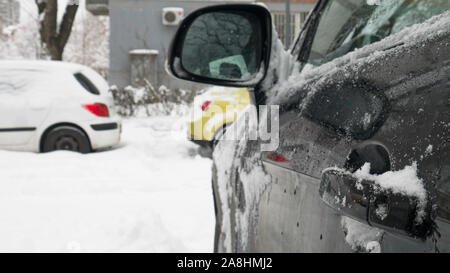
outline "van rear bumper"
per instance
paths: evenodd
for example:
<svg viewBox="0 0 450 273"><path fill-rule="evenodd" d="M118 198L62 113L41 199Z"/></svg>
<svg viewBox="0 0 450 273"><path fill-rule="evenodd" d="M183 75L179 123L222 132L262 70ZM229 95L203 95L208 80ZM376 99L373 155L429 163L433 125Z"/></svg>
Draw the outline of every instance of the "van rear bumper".
<svg viewBox="0 0 450 273"><path fill-rule="evenodd" d="M115 146L120 143L122 129L122 125L120 119L114 119L109 122L99 123L93 123L92 121L84 126L85 130L89 137L92 149L95 150L107 148Z"/></svg>
<svg viewBox="0 0 450 273"><path fill-rule="evenodd" d="M114 130L118 129L119 126L117 122L112 122L114 123L108 123L96 124L92 124L91 127L93 130L98 131Z"/></svg>

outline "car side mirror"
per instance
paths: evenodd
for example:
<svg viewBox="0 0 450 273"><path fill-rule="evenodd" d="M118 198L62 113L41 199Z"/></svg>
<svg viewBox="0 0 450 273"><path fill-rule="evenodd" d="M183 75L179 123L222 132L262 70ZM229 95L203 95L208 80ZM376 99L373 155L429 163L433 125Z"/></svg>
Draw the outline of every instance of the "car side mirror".
<svg viewBox="0 0 450 273"><path fill-rule="evenodd" d="M234 87L253 87L263 80L267 71L270 57L272 27L270 12L262 6L250 4L236 4L234 5L220 5L207 7L193 12L183 20L172 42L166 66L169 73L178 78L201 83Z"/></svg>
<svg viewBox="0 0 450 273"><path fill-rule="evenodd" d="M396 193L382 191L373 181L365 180L360 181L351 174L343 171L335 170L328 170L323 173L319 191L322 201L332 208L344 215L352 218L358 221L398 234L419 238L424 238L429 232L426 221L419 223L417 220L418 208L419 204L417 198Z"/></svg>

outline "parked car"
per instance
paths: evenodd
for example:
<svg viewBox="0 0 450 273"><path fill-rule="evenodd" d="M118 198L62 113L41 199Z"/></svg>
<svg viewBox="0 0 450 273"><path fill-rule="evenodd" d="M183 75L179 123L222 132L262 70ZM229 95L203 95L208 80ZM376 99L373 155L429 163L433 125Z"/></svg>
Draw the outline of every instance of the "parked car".
<svg viewBox="0 0 450 273"><path fill-rule="evenodd" d="M218 85L255 88L253 105L279 105L279 144L272 152L261 150L263 140L251 141L244 139L233 142L221 141L214 152L213 187L216 209L216 227L215 250L239 252L345 252L349 251L386 252L450 252L450 0L377 1L355 0L342 1L320 0L312 11L291 50L286 53L272 30L270 13L261 5L221 5L197 10L184 19L173 41L168 60L168 71L180 79ZM267 123L266 114L260 110L257 126L261 128ZM219 74L210 67L211 62L224 64ZM247 72L243 75L234 72L244 65ZM240 60L240 65L228 60ZM240 118L233 125L240 126Z"/></svg>
<svg viewBox="0 0 450 273"><path fill-rule="evenodd" d="M205 89L200 95L195 97L187 127L188 128L187 133L189 139L198 144L204 147L214 148L223 135L226 130L237 118L243 109L249 105L250 101L249 93L246 88L229 88L216 86Z"/></svg>
<svg viewBox="0 0 450 273"><path fill-rule="evenodd" d="M39 152L48 152L56 150L68 150L84 153L113 146L119 143L121 131L121 121L114 111L113 100L108 91L109 87L107 83L98 73L87 67L80 65L68 63L47 61L0 61L0 149Z"/></svg>

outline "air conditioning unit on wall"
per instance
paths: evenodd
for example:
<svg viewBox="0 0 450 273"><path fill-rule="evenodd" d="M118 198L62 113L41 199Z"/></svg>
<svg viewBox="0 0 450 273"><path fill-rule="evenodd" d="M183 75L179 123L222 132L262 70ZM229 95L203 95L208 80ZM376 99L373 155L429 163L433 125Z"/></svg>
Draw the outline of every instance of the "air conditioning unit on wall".
<svg viewBox="0 0 450 273"><path fill-rule="evenodd" d="M184 10L183 8L173 7L167 7L162 9L162 21L163 25L172 26L176 26L180 23L183 18L184 14Z"/></svg>

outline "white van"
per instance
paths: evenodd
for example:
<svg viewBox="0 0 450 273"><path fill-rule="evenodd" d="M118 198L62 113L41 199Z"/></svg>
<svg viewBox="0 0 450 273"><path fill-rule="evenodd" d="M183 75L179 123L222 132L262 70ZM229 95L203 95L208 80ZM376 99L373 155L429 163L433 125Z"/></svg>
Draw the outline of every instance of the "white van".
<svg viewBox="0 0 450 273"><path fill-rule="evenodd" d="M121 121L114 111L113 106L113 98L108 92L109 87L106 81L97 73L91 69L81 65L61 62L47 61L0 61L0 149L39 152L47 152L57 150L68 150L84 153L113 146L119 143L121 131Z"/></svg>

